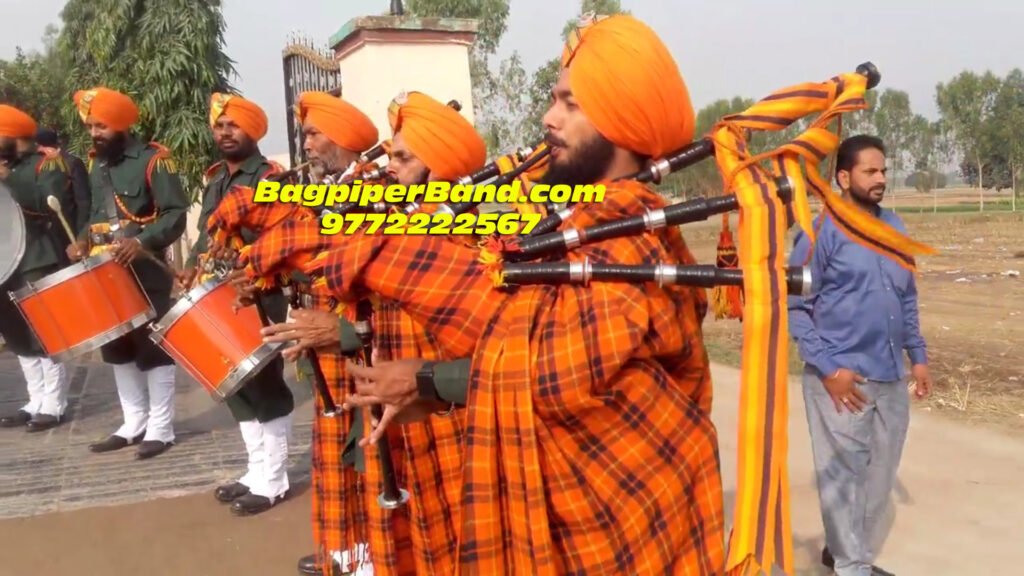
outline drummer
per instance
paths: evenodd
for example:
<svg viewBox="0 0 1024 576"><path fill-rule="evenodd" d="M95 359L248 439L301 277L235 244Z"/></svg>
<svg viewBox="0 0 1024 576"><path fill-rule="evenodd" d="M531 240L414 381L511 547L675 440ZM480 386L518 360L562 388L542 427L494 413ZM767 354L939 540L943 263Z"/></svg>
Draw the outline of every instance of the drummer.
<svg viewBox="0 0 1024 576"><path fill-rule="evenodd" d="M165 252L185 232L188 204L171 152L160 143L142 143L130 130L139 118L139 109L129 96L108 88L98 87L76 92L74 98L77 110L92 139L93 146L88 167L92 192L90 233L68 248L69 255L75 260L107 251L117 262L132 267L159 320L170 308L174 277L144 253L165 262ZM173 359L148 338L149 326L145 325L101 347L102 360L112 366L124 417L124 424L107 438L90 446L90 450L99 453L117 450L139 443L137 458L146 459L162 454L173 445L175 438L173 426L176 365ZM111 233L112 224L121 225L117 233Z"/></svg>
<svg viewBox="0 0 1024 576"><path fill-rule="evenodd" d="M56 215L47 204L47 196L54 196L62 207L71 211L73 200L67 168L59 155L38 150L34 142L37 126L35 120L23 111L7 105L0 105L0 162L5 168L4 182L25 217L25 250L13 275L0 285L0 331L7 345L17 356L27 383L29 402L15 413L0 418L0 427L23 427L29 432L40 432L60 425L66 409L69 380L67 367L62 363L56 363L45 357L45 352L21 314L7 294L24 286L26 282L36 281L68 265L65 250L70 241Z"/></svg>
<svg viewBox="0 0 1024 576"><path fill-rule="evenodd" d="M269 509L285 498L289 490L287 466L294 400L292 393L284 379L284 359L279 355L239 391L227 399L226 403L239 426L248 454L248 466L246 474L238 480L218 487L214 494L218 501L231 504L231 512L240 515L258 514ZM206 171L207 182L198 224L199 235L179 279L187 290L197 278L203 279L202 267L209 244L207 222L228 191L238 185L256 188L259 181L285 170L280 165L265 158L256 143L265 136L268 126L266 114L258 105L237 95L214 93L211 99L209 115L213 136L223 158ZM260 299L271 323L286 322L289 305L280 289L269 292L263 292ZM243 229L242 236L246 243L252 243L257 237L252 231Z"/></svg>

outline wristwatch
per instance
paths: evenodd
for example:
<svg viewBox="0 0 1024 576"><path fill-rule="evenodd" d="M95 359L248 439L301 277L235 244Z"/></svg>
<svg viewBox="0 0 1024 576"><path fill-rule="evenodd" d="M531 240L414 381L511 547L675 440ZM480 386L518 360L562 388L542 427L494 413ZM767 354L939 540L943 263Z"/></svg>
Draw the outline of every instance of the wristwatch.
<svg viewBox="0 0 1024 576"><path fill-rule="evenodd" d="M435 362L431 361L426 361L416 373L416 381L419 400L442 401L437 391L434 381L434 368Z"/></svg>

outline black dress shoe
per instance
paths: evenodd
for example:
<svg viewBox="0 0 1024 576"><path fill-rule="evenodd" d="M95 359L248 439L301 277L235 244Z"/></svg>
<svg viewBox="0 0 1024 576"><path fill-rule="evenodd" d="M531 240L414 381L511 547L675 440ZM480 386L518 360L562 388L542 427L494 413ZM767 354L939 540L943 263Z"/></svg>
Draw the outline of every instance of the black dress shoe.
<svg viewBox="0 0 1024 576"><path fill-rule="evenodd" d="M306 556L300 559L298 563L298 571L301 576L323 576L322 571L318 568L315 554Z"/></svg>
<svg viewBox="0 0 1024 576"><path fill-rule="evenodd" d="M287 493L272 500L269 498L249 493L238 498L231 503L231 510L235 515L242 516L255 515L268 510L287 497Z"/></svg>
<svg viewBox="0 0 1024 576"><path fill-rule="evenodd" d="M229 503L244 495L249 494L249 488L243 484L236 482L216 487L215 494L215 498L222 503Z"/></svg>
<svg viewBox="0 0 1024 576"><path fill-rule="evenodd" d="M823 548L821 555L821 563L826 567L830 569L834 569L834 559L827 546Z"/></svg>
<svg viewBox="0 0 1024 576"><path fill-rule="evenodd" d="M822 564L828 568L834 570L834 558L826 546L822 551L821 560ZM876 566L872 565L872 576L896 576L892 573L884 570Z"/></svg>
<svg viewBox="0 0 1024 576"><path fill-rule="evenodd" d="M161 454L170 448L173 444L160 441L143 441L140 445L137 451L136 458L142 460L151 458Z"/></svg>
<svg viewBox="0 0 1024 576"><path fill-rule="evenodd" d="M0 427L9 428L20 427L26 425L32 418L31 414L20 409L18 412L12 415L0 418Z"/></svg>
<svg viewBox="0 0 1024 576"><path fill-rule="evenodd" d="M38 414L31 419L26 425L27 432L41 432L58 426L61 422L61 418L52 415Z"/></svg>
<svg viewBox="0 0 1024 576"><path fill-rule="evenodd" d="M104 453L119 450L128 446L133 443L138 442L137 438L130 442L125 438L115 435L111 435L103 441L89 445L89 449L95 453Z"/></svg>

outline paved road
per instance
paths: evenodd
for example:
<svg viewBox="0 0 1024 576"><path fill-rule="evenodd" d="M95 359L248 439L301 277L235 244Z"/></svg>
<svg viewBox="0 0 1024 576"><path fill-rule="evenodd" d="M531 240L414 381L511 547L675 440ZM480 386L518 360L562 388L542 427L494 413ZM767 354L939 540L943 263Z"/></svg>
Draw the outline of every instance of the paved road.
<svg viewBox="0 0 1024 576"><path fill-rule="evenodd" d="M1024 439L953 422L920 410L914 410L897 484L893 523L889 540L878 561L878 565L900 576L983 575L1013 573L1024 563ZM790 389L790 473L795 554L798 574L829 574L817 564L824 541L803 401L798 380L793 377ZM725 488L730 501L735 486L738 386L739 370L715 365L712 377L715 384L714 418L718 426Z"/></svg>
<svg viewBox="0 0 1024 576"><path fill-rule="evenodd" d="M130 449L107 455L92 455L85 446L116 428L120 415L110 368L96 363L78 367L70 398L73 421L38 436L15 430L0 430L0 514L1 574L61 575L70 573L124 575L145 572L153 576L244 574L254 576L294 574L294 560L310 551L308 478L309 392L293 387L299 397L292 461L296 497L262 516L244 519L234 518L209 495L215 484L239 475L244 468L244 447L226 408L215 405L201 388L181 376L177 406L179 443L171 451L148 462L135 462ZM878 563L901 576L1005 573L1024 562L1024 440L948 421L915 410L900 475L893 534ZM797 574L826 574L815 564L823 541L801 395L795 379L790 394L790 456ZM731 506L734 484L738 370L715 366L715 420L719 428L727 502ZM9 354L0 354L0 411L15 410L25 398L18 364Z"/></svg>

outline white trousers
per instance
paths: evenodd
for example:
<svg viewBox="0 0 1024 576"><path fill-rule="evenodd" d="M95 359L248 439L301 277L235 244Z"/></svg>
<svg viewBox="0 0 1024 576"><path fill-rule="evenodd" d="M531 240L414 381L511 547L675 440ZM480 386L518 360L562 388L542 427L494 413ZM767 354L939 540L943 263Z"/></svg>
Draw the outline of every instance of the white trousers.
<svg viewBox="0 0 1024 576"><path fill-rule="evenodd" d="M176 365L160 366L144 372L139 370L133 362L119 365L112 365L125 423L114 434L130 441L145 431L144 441L158 441L169 443L174 441L173 421L175 410L174 398Z"/></svg>
<svg viewBox="0 0 1024 576"><path fill-rule="evenodd" d="M55 363L46 357L35 357L17 356L26 380L29 400L22 410L32 415L43 414L62 418L67 406L67 398L70 381L69 372L66 365L62 363Z"/></svg>
<svg viewBox="0 0 1024 576"><path fill-rule="evenodd" d="M356 576L373 576L374 572L369 543L359 544L353 549L349 550L335 551L332 555L332 559L341 569L344 573Z"/></svg>
<svg viewBox="0 0 1024 576"><path fill-rule="evenodd" d="M292 413L278 418L264 423L254 420L240 422L239 426L248 454L248 465L247 472L238 482L247 486L252 494L274 500L290 489L287 471L287 463L292 424Z"/></svg>

